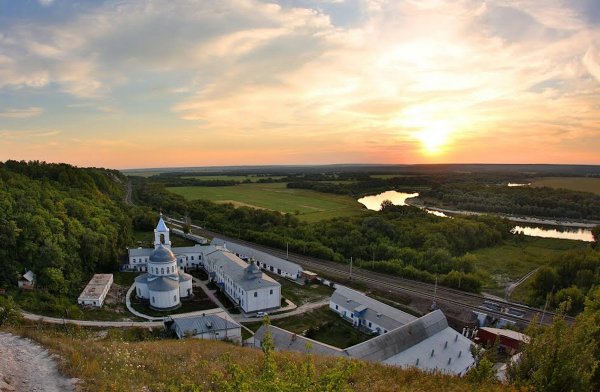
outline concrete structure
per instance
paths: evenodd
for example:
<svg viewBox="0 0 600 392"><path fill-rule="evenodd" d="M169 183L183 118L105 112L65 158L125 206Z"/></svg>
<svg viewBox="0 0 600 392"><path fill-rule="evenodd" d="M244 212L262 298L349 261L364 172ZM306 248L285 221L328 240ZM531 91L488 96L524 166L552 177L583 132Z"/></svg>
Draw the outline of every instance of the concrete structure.
<svg viewBox="0 0 600 392"><path fill-rule="evenodd" d="M232 252L242 259L248 261L252 259L256 261L257 265L264 270L280 276L295 280L302 277L303 268L297 264L281 258L273 256L269 254L246 246L231 242L227 242L218 238L213 238L211 245L225 248Z"/></svg>
<svg viewBox="0 0 600 392"><path fill-rule="evenodd" d="M177 260L177 266L180 271L184 271L197 268L202 265L202 259L203 255L206 251L206 247L199 244L187 247L171 247L170 235L170 230L166 225L161 214L156 228L154 231L154 244L155 248L134 248L128 250L128 263L123 266L123 270L147 272L149 259L151 254L158 245L162 245L170 250L174 253Z"/></svg>
<svg viewBox="0 0 600 392"><path fill-rule="evenodd" d="M263 326L254 334L255 345L259 347L267 331L271 332L275 348L279 350L289 350L307 353L306 343L311 343L311 352L324 355L341 356L375 362L380 362L401 367L414 367L428 371L439 371L450 374L464 375L475 362L470 352L471 341L448 326L446 318L440 310L435 310L427 315L417 318L389 332L345 349L336 348L295 334L277 327L269 326Z"/></svg>
<svg viewBox="0 0 600 392"><path fill-rule="evenodd" d="M241 326L236 322L225 312L221 311L216 313L187 316L184 315L180 316L176 315L171 316L169 320L165 321L165 326L173 330L179 339L188 337L211 340L229 340L241 343L242 338L241 331Z"/></svg>
<svg viewBox="0 0 600 392"><path fill-rule="evenodd" d="M78 304L83 306L102 307L105 299L113 282L113 274L95 274L84 289L78 298Z"/></svg>
<svg viewBox="0 0 600 392"><path fill-rule="evenodd" d="M30 270L28 270L25 274L21 275L21 276L18 281L18 286L20 289L31 290L35 287L36 279L36 275Z"/></svg>
<svg viewBox="0 0 600 392"><path fill-rule="evenodd" d="M212 252L205 255L204 266L209 275L209 279L218 285L227 296L246 313L276 309L281 306L281 285L276 281L262 272L258 266L253 262L247 263L234 254L227 250L218 248Z"/></svg>
<svg viewBox="0 0 600 392"><path fill-rule="evenodd" d="M338 285L330 300L330 309L337 313L344 319L360 329L366 332L377 334L383 334L415 320L416 317L371 298L355 290L342 286Z"/></svg>

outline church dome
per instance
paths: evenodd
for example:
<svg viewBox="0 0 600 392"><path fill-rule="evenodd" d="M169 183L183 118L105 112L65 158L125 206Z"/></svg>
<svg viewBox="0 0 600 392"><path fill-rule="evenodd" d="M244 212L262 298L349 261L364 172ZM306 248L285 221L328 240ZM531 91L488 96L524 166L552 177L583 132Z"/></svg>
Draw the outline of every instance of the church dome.
<svg viewBox="0 0 600 392"><path fill-rule="evenodd" d="M175 262L176 258L172 251L161 244L152 252L149 258L151 262L162 263Z"/></svg>
<svg viewBox="0 0 600 392"><path fill-rule="evenodd" d="M254 279L263 275L259 267L253 262L251 262L245 269L245 278L248 279Z"/></svg>

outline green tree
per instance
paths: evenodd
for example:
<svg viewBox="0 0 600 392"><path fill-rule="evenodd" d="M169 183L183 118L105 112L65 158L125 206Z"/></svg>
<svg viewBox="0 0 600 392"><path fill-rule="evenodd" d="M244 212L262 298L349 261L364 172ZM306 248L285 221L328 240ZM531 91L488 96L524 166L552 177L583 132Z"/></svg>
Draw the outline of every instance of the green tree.
<svg viewBox="0 0 600 392"><path fill-rule="evenodd" d="M600 246L600 225L598 225L591 229L594 241L593 246L597 248Z"/></svg>

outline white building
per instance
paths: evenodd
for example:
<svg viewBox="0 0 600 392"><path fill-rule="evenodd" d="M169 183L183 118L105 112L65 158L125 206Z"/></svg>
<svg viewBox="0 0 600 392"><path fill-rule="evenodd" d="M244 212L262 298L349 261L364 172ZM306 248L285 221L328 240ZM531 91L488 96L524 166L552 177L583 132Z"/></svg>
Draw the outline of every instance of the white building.
<svg viewBox="0 0 600 392"><path fill-rule="evenodd" d="M160 310L168 310L180 306L181 300L192 296L192 276L184 272L178 266L178 260L170 248L169 230L164 223L161 216L155 232L155 249L151 251L145 266L147 273L140 275L135 278L136 293L137 297L148 300L151 307Z"/></svg>
<svg viewBox="0 0 600 392"><path fill-rule="evenodd" d="M78 304L83 306L102 307L105 299L113 283L113 274L95 274L86 286L78 298Z"/></svg>
<svg viewBox="0 0 600 392"><path fill-rule="evenodd" d="M205 255L204 266L208 273L210 280L217 284L228 297L246 313L275 309L279 308L281 304L281 285L276 281L262 272L258 266L253 262L247 263L234 254L227 250L218 248L212 252Z"/></svg>
<svg viewBox="0 0 600 392"><path fill-rule="evenodd" d="M357 291L344 286L338 285L330 300L330 309L337 313L343 318L355 326L373 333L384 334L418 318L367 296Z"/></svg>
<svg viewBox="0 0 600 392"><path fill-rule="evenodd" d="M220 311L215 313L183 316L175 315L171 316L169 320L165 321L165 325L174 331L179 339L186 337L211 340L229 340L241 343L242 337L240 324L236 322L224 311Z"/></svg>
<svg viewBox="0 0 600 392"><path fill-rule="evenodd" d="M261 326L254 336L255 347L260 347L266 333L271 332L275 349L297 351L305 353L309 352L325 355L338 356L375 362L381 362L391 365L406 368L414 367L427 371L439 371L443 373L458 375L463 375L476 363L470 351L472 342L448 326L447 321L442 311L436 310L388 332L353 346L343 349L335 347L313 340L273 326Z"/></svg>
<svg viewBox="0 0 600 392"><path fill-rule="evenodd" d="M211 245L221 247L225 247L239 257L245 260L254 259L258 266L264 270L280 276L295 280L296 279L302 278L303 268L298 264L289 261L252 248L232 242L225 242L224 240L217 238L213 238Z"/></svg>
<svg viewBox="0 0 600 392"><path fill-rule="evenodd" d="M18 281L18 287L21 289L27 289L31 290L35 287L36 275L30 270L28 270L25 274L21 275L21 276Z"/></svg>
<svg viewBox="0 0 600 392"><path fill-rule="evenodd" d="M174 253L177 260L177 266L180 271L184 271L201 267L203 254L206 250L206 247L199 244L193 246L183 247L171 247L170 236L170 230L166 225L161 214L156 228L154 231L154 243L155 249L159 243L169 249ZM153 248L133 248L128 250L128 264L124 265L124 269L131 271L147 272L149 259L151 254L154 250Z"/></svg>

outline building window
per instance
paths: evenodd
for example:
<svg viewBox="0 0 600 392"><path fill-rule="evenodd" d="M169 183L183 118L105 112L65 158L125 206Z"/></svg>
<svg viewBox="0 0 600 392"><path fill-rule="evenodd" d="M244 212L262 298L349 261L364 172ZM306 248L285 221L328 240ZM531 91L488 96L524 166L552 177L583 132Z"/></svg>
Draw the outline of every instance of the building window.
<svg viewBox="0 0 600 392"><path fill-rule="evenodd" d="M371 327L372 325L372 324L369 320L368 326Z"/></svg>
<svg viewBox="0 0 600 392"><path fill-rule="evenodd" d="M164 268L161 268L161 274L164 274Z"/></svg>
<svg viewBox="0 0 600 392"><path fill-rule="evenodd" d="M194 260L194 256L191 256L191 260Z"/></svg>
<svg viewBox="0 0 600 392"><path fill-rule="evenodd" d="M273 294L273 290L271 289L270 291L270 295L272 295Z"/></svg>
<svg viewBox="0 0 600 392"><path fill-rule="evenodd" d="M138 296L141 296L141 289L138 288L137 293L138 291Z"/></svg>
<svg viewBox="0 0 600 392"><path fill-rule="evenodd" d="M259 295L258 294L257 292L254 292L254 296L255 298Z"/></svg>
<svg viewBox="0 0 600 392"><path fill-rule="evenodd" d="M153 295L152 299L152 303L155 303L155 298Z"/></svg>
<svg viewBox="0 0 600 392"><path fill-rule="evenodd" d="M337 303L335 306L336 311L337 310L339 309Z"/></svg>
<svg viewBox="0 0 600 392"><path fill-rule="evenodd" d="M177 297L178 296L174 295L174 302L177 302Z"/></svg>
<svg viewBox="0 0 600 392"><path fill-rule="evenodd" d="M136 263L136 259L134 257L133 259L133 263Z"/></svg>

